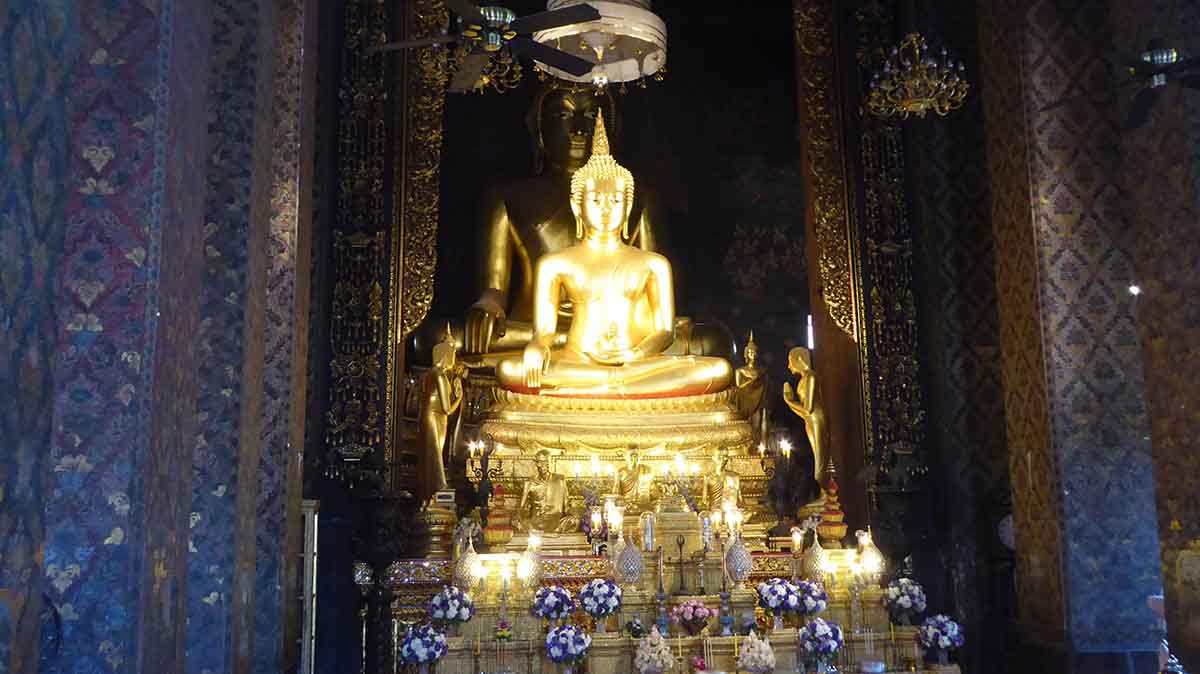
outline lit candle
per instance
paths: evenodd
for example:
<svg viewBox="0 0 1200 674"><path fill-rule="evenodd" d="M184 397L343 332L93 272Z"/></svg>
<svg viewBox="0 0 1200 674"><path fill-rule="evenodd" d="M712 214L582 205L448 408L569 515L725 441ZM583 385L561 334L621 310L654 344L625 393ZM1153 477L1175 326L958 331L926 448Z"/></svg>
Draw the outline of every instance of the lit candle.
<svg viewBox="0 0 1200 674"><path fill-rule="evenodd" d="M784 455L785 459L790 459L790 455L792 450L792 444L788 438L782 438L780 441L780 449Z"/></svg>
<svg viewBox="0 0 1200 674"><path fill-rule="evenodd" d="M597 456L593 454L591 457L592 474L594 478L599 476L600 472L600 467L599 460Z"/></svg>
<svg viewBox="0 0 1200 674"><path fill-rule="evenodd" d="M573 466L573 470L574 476L577 480L580 476L581 472L581 466L579 462L574 462Z"/></svg>

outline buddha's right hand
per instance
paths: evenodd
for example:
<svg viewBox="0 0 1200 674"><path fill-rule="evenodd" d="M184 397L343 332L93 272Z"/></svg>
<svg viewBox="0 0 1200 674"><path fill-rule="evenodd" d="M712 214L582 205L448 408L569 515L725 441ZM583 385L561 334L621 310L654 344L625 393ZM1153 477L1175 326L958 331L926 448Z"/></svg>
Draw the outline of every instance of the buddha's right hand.
<svg viewBox="0 0 1200 674"><path fill-rule="evenodd" d="M464 329L464 353L471 354L481 354L488 353L495 338L505 334L505 313L499 301L499 293L491 289L484 292L482 297L468 309Z"/></svg>
<svg viewBox="0 0 1200 674"><path fill-rule="evenodd" d="M550 354L549 348L536 341L531 341L525 348L523 354L523 367L526 387L533 390L540 389L542 384L542 374L549 360Z"/></svg>

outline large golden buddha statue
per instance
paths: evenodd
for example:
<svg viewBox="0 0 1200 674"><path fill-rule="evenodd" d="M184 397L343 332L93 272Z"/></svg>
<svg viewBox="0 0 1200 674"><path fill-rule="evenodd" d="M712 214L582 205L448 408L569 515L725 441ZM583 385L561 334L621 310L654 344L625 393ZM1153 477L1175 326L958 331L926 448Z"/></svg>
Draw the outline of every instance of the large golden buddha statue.
<svg viewBox="0 0 1200 674"><path fill-rule="evenodd" d="M729 385L732 373L729 362L720 357L669 355L664 353L674 342L675 315L671 265L662 255L627 245L629 217L634 195L634 176L611 157L602 115L597 115L592 154L585 165L572 175L570 205L575 218L578 243L559 252L544 254L536 264L533 301L533 334L520 356L502 359L495 370L501 387L518 392L571 397L644 398L689 396L722 391ZM559 311L564 302L572 308L573 318L563 341L558 336Z"/></svg>
<svg viewBox="0 0 1200 674"><path fill-rule="evenodd" d="M597 93L594 88L555 83L541 87L525 120L535 143L535 175L501 182L487 188L481 202L480 255L478 271L479 299L469 308L463 328L464 349L469 355L521 350L533 332L534 267L542 255L562 250L577 242L575 219L569 207L570 176L590 158L596 118L606 108L611 119L614 108L610 95ZM654 251L656 240L654 209L642 203L632 204L630 245Z"/></svg>
<svg viewBox="0 0 1200 674"><path fill-rule="evenodd" d="M577 243L576 220L569 205L571 175L590 158L596 118L602 109L611 123L615 104L610 94L598 92L593 86L552 81L539 87L525 119L534 149L534 174L499 178L488 183L482 195L478 216L477 299L461 316L450 318L464 358L473 368L489 368L502 358L518 355L533 334L534 269L542 255L558 252ZM734 342L726 327L719 323L694 322L684 317L675 318L674 341L666 352L679 354L732 356ZM645 189L639 189L629 214L628 245L651 251L659 250L664 227L656 199ZM432 346L441 340L440 320L429 320L413 335L414 362L428 363ZM559 307L561 321L558 343L564 342L572 308L564 304Z"/></svg>

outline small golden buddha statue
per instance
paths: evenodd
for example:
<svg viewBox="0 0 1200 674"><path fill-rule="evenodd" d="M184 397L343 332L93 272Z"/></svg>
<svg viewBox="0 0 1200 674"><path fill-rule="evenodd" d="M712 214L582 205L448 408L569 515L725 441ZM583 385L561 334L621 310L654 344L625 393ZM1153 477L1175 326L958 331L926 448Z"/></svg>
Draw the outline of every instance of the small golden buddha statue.
<svg viewBox="0 0 1200 674"><path fill-rule="evenodd" d="M747 419L755 430L756 437L761 441L767 429L766 393L767 381L766 370L757 364L758 347L754 340L754 335L751 329L743 351L744 365L736 369L734 375L735 394L734 400L739 413Z"/></svg>
<svg viewBox="0 0 1200 674"><path fill-rule="evenodd" d="M652 468L642 462L637 448L631 448L624 454L625 464L619 471L618 475L620 494L630 513L645 510L649 506L650 486L653 476Z"/></svg>
<svg viewBox="0 0 1200 674"><path fill-rule="evenodd" d="M825 442L826 432L826 419L818 385L811 364L811 354L806 347L795 347L789 351L788 360L789 371L798 376L794 392L790 384L785 382L783 386L783 399L787 405L805 424L806 434L813 451L814 459L814 477L819 485L823 484L822 477L828 454Z"/></svg>
<svg viewBox="0 0 1200 674"><path fill-rule="evenodd" d="M568 516L568 490L565 476L553 473L550 467L550 451L542 449L535 454L536 477L524 481L518 511L520 515L518 526L525 529L536 529L553 532L561 532L573 530L579 522Z"/></svg>
<svg viewBox="0 0 1200 674"><path fill-rule="evenodd" d="M723 446L713 456L715 471L713 488L709 490L709 508L721 507L726 500L737 506L740 502L740 475L729 468L730 458L730 451Z"/></svg>
<svg viewBox="0 0 1200 674"><path fill-rule="evenodd" d="M688 396L720 391L728 387L732 374L728 361L720 357L665 355L664 351L673 343L675 322L672 268L664 256L624 244L634 191L633 175L610 156L602 115L597 117L591 158L571 178L571 209L576 218L579 243L559 252L544 255L536 265L534 299L534 333L520 357L501 359L495 370L501 387L518 392L574 397L641 398ZM573 309L573 317L564 342L557 342L559 308L564 299Z"/></svg>
<svg viewBox="0 0 1200 674"><path fill-rule="evenodd" d="M445 339L433 347L433 365L422 377L419 386L418 444L419 448L417 495L420 502L427 502L437 492L447 488L445 457L454 447L447 447L449 429L453 428L452 419L456 420L464 397L462 378L466 371L465 366L456 360L457 345L447 325Z"/></svg>

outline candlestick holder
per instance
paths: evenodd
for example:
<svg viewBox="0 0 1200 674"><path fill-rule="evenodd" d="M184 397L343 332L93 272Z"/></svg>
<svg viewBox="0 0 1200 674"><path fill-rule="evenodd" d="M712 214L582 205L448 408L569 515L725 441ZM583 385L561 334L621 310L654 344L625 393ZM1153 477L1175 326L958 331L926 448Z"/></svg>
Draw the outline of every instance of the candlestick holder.
<svg viewBox="0 0 1200 674"><path fill-rule="evenodd" d="M474 479L478 496L481 526L485 529L488 525L488 518L490 510L490 501L494 492L490 459L496 450L494 438L488 436L485 441L475 441L468 443L469 456L468 469L468 480ZM502 460L497 469L497 475L504 473Z"/></svg>
<svg viewBox="0 0 1200 674"><path fill-rule="evenodd" d="M687 594L685 582L685 563L683 550L686 540L683 535L678 535L676 541L678 549L677 566L677 588L673 594L677 596L682 596Z"/></svg>

